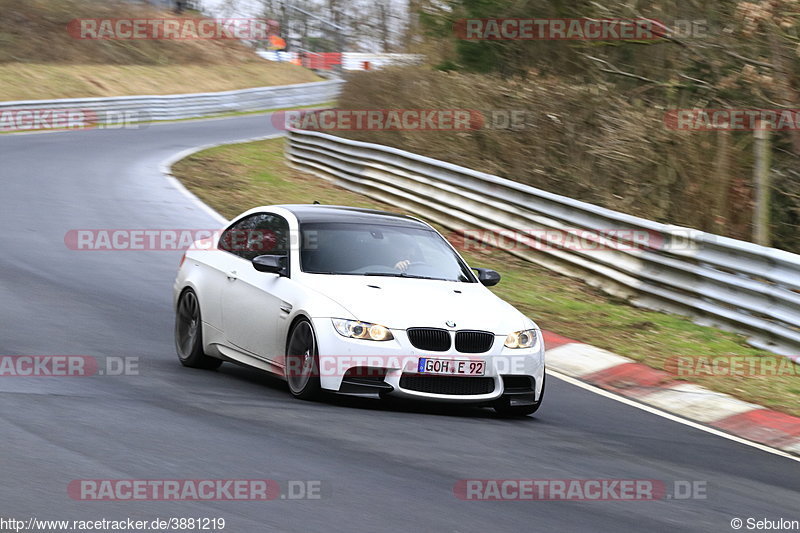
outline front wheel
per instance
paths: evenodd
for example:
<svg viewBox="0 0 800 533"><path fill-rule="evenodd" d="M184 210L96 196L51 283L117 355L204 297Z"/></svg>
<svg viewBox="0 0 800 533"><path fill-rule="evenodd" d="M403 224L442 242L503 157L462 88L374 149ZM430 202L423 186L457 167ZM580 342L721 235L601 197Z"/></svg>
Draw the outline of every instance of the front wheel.
<svg viewBox="0 0 800 533"><path fill-rule="evenodd" d="M202 326L199 302L194 290L188 289L180 297L176 311L175 330L175 338L176 350L181 364L188 367L207 369L216 369L222 364L221 360L209 356L204 353L202 335Z"/></svg>
<svg viewBox="0 0 800 533"><path fill-rule="evenodd" d="M542 383L542 389L538 400L534 403L529 405L513 406L509 405L508 399L502 397L492 406L498 415L511 417L522 416L526 416L535 413L541 405L545 392L546 374L543 374Z"/></svg>
<svg viewBox="0 0 800 533"><path fill-rule="evenodd" d="M318 348L312 324L305 318L297 322L292 329L288 338L285 362L286 363L285 374L290 392L294 397L305 400L312 400L318 398L321 392L319 376Z"/></svg>

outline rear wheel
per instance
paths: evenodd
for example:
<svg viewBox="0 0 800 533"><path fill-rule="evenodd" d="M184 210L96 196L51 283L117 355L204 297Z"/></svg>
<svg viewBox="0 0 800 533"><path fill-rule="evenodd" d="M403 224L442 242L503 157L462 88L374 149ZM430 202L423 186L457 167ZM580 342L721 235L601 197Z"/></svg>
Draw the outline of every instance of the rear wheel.
<svg viewBox="0 0 800 533"><path fill-rule="evenodd" d="M188 289L181 295L177 307L175 325L175 339L176 349L180 362L185 366L194 368L215 369L221 365L222 361L205 354L203 348L201 317L199 302L194 290Z"/></svg>
<svg viewBox="0 0 800 533"><path fill-rule="evenodd" d="M319 376L318 350L313 327L308 319L301 319L292 328L287 342L285 375L291 394L297 398L305 400L311 400L319 397L321 390Z"/></svg>
<svg viewBox="0 0 800 533"><path fill-rule="evenodd" d="M518 416L524 416L532 414L538 410L542 402L545 392L546 374L543 374L542 383L542 389L538 399L535 403L527 405L511 406L508 398L501 397L493 406L496 413L502 416L507 416L511 417Z"/></svg>

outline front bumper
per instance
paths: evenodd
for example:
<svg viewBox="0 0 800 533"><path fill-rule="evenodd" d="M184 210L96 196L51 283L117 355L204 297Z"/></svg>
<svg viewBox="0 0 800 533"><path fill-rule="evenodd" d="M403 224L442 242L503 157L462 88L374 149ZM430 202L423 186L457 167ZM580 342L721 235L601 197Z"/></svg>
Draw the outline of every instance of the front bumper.
<svg viewBox="0 0 800 533"><path fill-rule="evenodd" d="M393 340L380 342L346 338L336 332L330 318L317 318L313 320L318 343L320 384L323 389L359 396L380 396L387 395L419 400L466 403L489 403L502 397L515 395L518 401L537 401L541 395L544 371L544 344L539 332L537 345L530 349L509 349L504 346L505 336L496 336L491 349L485 353L475 354L460 353L452 349L442 352L423 351L412 346L404 330L392 330ZM484 375L480 377L418 374L419 357L470 361L481 360L486 362ZM533 399L519 387L521 377L532 378ZM351 377L348 369L367 369L367 378ZM481 380L467 382L461 380Z"/></svg>

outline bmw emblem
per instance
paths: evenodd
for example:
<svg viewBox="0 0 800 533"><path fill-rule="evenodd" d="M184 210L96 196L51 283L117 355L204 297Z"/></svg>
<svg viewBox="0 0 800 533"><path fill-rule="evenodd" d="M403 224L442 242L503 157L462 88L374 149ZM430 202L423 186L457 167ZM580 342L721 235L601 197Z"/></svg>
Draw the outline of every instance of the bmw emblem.
<svg viewBox="0 0 800 533"><path fill-rule="evenodd" d="M451 328L455 328L456 327L456 323L453 321L446 321L446 325Z"/></svg>

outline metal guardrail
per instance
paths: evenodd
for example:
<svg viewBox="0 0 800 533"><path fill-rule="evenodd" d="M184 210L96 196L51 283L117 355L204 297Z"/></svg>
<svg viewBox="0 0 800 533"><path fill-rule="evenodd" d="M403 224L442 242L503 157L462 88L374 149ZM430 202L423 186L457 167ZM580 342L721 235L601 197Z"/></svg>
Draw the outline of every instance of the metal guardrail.
<svg viewBox="0 0 800 533"><path fill-rule="evenodd" d="M367 53L345 52L343 54L342 65L344 70L365 70L365 63L368 63L370 69L378 69L389 66L400 66L417 65L423 63L426 58L423 54L380 53Z"/></svg>
<svg viewBox="0 0 800 533"><path fill-rule="evenodd" d="M0 101L0 113L9 110L78 110L92 113L96 124L117 123L121 120L146 121L174 120L201 117L223 113L257 111L289 107L320 104L335 100L340 91L342 80L328 81L208 93L142 96L130 96L99 98L77 98L50 100Z"/></svg>
<svg viewBox="0 0 800 533"><path fill-rule="evenodd" d="M378 69L388 66L418 65L425 60L425 56L421 54L383 53L371 53L341 52L341 65L344 70L365 70L367 66L371 69ZM301 52L293 52L262 50L257 50L256 54L265 59L271 61L291 62L297 64L301 63ZM304 65L314 69L330 68L330 64L326 67L321 60L317 65ZM308 52L307 56L311 57L324 55L322 53Z"/></svg>
<svg viewBox="0 0 800 533"><path fill-rule="evenodd" d="M699 323L746 334L751 345L800 360L800 255L686 228L658 223L554 194L513 181L389 147L355 141L311 131L290 131L286 155L291 165L347 188L421 215L456 232L491 243L494 234L529 244L531 238L543 241L541 246L521 246L508 251L522 258L585 281L638 306L690 315ZM602 246L593 250L547 243L547 233L578 229L593 235ZM630 246L607 232L612 229L647 232L646 246ZM475 228L486 230L479 233L471 231Z"/></svg>

